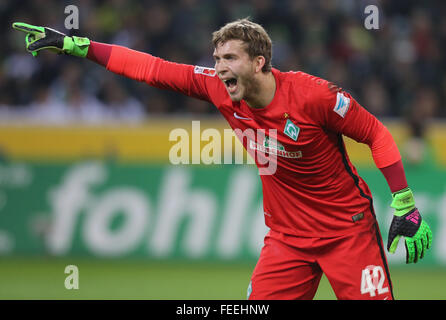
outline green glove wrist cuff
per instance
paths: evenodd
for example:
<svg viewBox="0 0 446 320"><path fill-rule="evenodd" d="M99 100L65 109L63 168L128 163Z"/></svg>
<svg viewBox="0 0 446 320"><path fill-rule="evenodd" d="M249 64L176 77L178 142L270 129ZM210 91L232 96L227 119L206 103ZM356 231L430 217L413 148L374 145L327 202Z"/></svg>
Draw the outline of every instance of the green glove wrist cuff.
<svg viewBox="0 0 446 320"><path fill-rule="evenodd" d="M391 205L395 210L396 208L395 215L397 216L401 216L407 213L411 210L415 208L415 203L413 194L411 189L409 187L397 192L396 192L392 194L393 198Z"/></svg>
<svg viewBox="0 0 446 320"><path fill-rule="evenodd" d="M68 54L75 56L84 58L87 56L88 50L90 44L90 40L87 38L74 36L70 37L66 36L64 39L63 51Z"/></svg>

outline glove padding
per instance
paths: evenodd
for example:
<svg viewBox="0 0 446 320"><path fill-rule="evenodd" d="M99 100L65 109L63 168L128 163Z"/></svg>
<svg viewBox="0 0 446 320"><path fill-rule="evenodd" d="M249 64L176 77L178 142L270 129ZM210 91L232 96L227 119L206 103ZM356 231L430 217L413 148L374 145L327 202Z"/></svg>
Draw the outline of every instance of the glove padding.
<svg viewBox="0 0 446 320"><path fill-rule="evenodd" d="M415 205L412 191L408 188L405 189L393 194L393 201L391 206L396 209L389 231L387 247L388 251L393 254L396 250L399 240L402 236L405 237L406 259L406 263L416 263L418 260L423 258L426 250L430 248L432 244L432 233L428 224L424 221Z"/></svg>
<svg viewBox="0 0 446 320"><path fill-rule="evenodd" d="M71 36L71 37L64 34L51 28L36 26L19 22L14 22L11 26L15 29L26 33L25 44L26 42L26 50L36 57L39 51L47 49L54 52L67 54L80 57L86 57L90 43L90 39L81 37Z"/></svg>

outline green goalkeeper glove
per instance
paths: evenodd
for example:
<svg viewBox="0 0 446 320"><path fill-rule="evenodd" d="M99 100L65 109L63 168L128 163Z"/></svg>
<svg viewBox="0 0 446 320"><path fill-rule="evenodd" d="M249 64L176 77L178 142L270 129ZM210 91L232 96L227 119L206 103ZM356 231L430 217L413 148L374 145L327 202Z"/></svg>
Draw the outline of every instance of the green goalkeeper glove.
<svg viewBox="0 0 446 320"><path fill-rule="evenodd" d="M430 228L426 222L422 219L418 210L415 206L413 194L410 188L406 188L393 194L393 199L391 206L396 210L390 227L387 246L388 251L393 254L396 249L401 236L405 236L406 258L406 263L415 263L420 259L424 257L425 251L431 247L432 243L432 233Z"/></svg>
<svg viewBox="0 0 446 320"><path fill-rule="evenodd" d="M26 50L36 57L40 50L48 49L58 53L62 53L85 58L88 52L88 48L90 44L90 40L87 38L72 36L68 36L60 32L50 28L30 25L25 23L15 22L11 25L15 29L26 33L25 44L26 42Z"/></svg>

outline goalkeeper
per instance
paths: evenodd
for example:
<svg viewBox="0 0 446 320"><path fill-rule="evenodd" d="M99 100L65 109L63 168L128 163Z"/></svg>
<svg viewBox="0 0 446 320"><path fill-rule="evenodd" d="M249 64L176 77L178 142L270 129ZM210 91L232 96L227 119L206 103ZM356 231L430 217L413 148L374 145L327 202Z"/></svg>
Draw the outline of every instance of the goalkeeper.
<svg viewBox="0 0 446 320"><path fill-rule="evenodd" d="M14 22L13 28L26 33L26 49L35 56L43 49L89 59L104 66L111 71L156 87L172 90L214 103L233 129L276 128L278 135L276 146L280 146L282 152L277 154L277 171L269 175L261 175L263 190L263 201L266 225L270 228L248 288L248 299L313 299L324 271L338 299L393 299L393 292L386 258L369 188L348 158L342 136L348 136L370 147L374 161L385 177L392 194L391 205L395 210L389 231L387 249L394 254L401 236L405 238L406 263L415 263L423 258L432 241L431 230L416 208L413 194L407 183L400 154L392 137L385 126L363 108L346 92L325 80L300 72L282 72L271 67L271 40L263 27L245 19L227 24L213 34L215 69L174 63L120 46L98 43L82 37L71 37L49 28ZM241 142L250 153L258 145L264 146L265 142L254 136L248 145L246 139Z"/></svg>

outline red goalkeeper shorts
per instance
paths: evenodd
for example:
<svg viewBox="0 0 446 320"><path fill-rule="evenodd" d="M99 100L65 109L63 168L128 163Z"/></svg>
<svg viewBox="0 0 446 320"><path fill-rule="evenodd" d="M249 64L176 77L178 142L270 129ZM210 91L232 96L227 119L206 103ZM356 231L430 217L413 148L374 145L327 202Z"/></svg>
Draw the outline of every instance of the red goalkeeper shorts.
<svg viewBox="0 0 446 320"><path fill-rule="evenodd" d="M387 262L379 229L376 223L368 230L349 235L330 238L305 238L288 235L270 230L266 236L259 260L254 270L248 290L248 299L260 299L264 300L277 299L285 300L302 299L313 299L318 287L323 272L329 281L337 298L360 300L364 299L393 300L392 287Z"/></svg>

